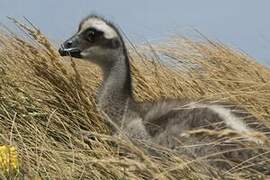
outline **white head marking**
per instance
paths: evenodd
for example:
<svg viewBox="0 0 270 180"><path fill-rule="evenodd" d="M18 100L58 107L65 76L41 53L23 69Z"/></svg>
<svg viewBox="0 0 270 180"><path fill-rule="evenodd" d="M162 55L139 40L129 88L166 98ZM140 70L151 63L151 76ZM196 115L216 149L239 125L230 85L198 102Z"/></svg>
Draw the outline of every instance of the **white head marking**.
<svg viewBox="0 0 270 180"><path fill-rule="evenodd" d="M104 37L108 39L112 39L117 37L118 35L114 29L101 19L93 17L88 19L82 23L81 30L79 31L82 31L90 27L96 28L96 29L101 31L104 32Z"/></svg>

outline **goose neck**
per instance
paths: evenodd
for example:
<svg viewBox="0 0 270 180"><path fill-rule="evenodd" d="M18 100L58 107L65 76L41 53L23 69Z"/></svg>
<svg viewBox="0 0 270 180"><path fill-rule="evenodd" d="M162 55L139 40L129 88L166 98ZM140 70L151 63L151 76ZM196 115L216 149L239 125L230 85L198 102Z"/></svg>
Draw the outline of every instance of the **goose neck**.
<svg viewBox="0 0 270 180"><path fill-rule="evenodd" d="M103 81L102 85L98 94L98 104L102 111L106 113L112 120L117 122L121 121L121 118L125 112L125 107L130 99L132 99L132 91L130 71L128 57L123 56L118 59L119 60L114 61L114 63L112 66L105 68L102 69L103 73Z"/></svg>

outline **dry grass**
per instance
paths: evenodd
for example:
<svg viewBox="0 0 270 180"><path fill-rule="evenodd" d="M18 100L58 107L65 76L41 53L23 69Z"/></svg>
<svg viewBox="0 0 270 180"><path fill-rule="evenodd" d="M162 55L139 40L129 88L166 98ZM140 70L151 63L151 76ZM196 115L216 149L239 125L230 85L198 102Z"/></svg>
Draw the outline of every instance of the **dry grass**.
<svg viewBox="0 0 270 180"><path fill-rule="evenodd" d="M1 144L9 144L17 147L20 164L20 173L15 177L29 179L169 179L219 179L225 177L229 179L245 179L251 176L265 178L264 176L243 165L235 168L225 174L201 165L195 161L189 161L184 157L160 146L160 158L150 156L145 150L136 146L127 138L110 136L102 118L96 110L94 98L100 75L97 67L83 61L69 58L64 59L59 56L55 49L36 27L30 28L14 21L27 34L24 38L3 30L0 34L0 137ZM171 41L150 47L148 45L130 49L135 92L138 100L152 100L163 97L202 99L216 99L229 100L246 108L254 115L270 127L270 69L258 64L252 59L243 53L235 51L221 44L207 40L196 41L180 37L174 37ZM175 67L169 67L158 62L165 58L170 58Z"/></svg>

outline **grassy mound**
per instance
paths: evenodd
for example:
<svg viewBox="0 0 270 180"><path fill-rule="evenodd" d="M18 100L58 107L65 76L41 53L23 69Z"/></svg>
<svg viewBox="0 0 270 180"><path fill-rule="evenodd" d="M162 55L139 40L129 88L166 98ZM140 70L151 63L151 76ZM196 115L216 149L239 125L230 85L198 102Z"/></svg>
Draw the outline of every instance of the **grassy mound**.
<svg viewBox="0 0 270 180"><path fill-rule="evenodd" d="M17 173L2 173L2 178L49 179L170 179L205 179L214 178L243 179L251 177L264 178L267 177L243 165L234 168L224 174L189 160L166 149L160 149L162 157L153 157L124 137L110 137L106 124L96 109L95 102L95 92L100 80L100 76L98 68L90 63L75 59L59 57L57 51L47 39L37 28L23 25L14 20L16 25L27 34L22 37L7 31L1 31L0 36L0 143L16 146L19 160L19 169ZM257 63L251 58L245 54L231 49L220 43L213 42L207 39L196 41L181 37L174 37L171 41L150 46L129 47L132 64L133 83L135 90L135 95L138 100L153 100L164 97L196 99L219 99L232 101L245 107L251 113L270 127L270 69ZM166 59L168 64L160 63Z"/></svg>

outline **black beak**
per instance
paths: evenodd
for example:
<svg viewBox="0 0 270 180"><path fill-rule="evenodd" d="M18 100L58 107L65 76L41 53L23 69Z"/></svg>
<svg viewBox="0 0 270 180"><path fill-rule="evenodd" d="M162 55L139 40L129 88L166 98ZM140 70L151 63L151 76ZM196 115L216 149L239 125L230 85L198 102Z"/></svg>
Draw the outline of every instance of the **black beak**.
<svg viewBox="0 0 270 180"><path fill-rule="evenodd" d="M81 54L80 56L81 51L80 49L74 48L66 48L60 47L58 51L61 56L71 56L77 58L81 58Z"/></svg>
<svg viewBox="0 0 270 180"><path fill-rule="evenodd" d="M81 58L81 51L79 47L78 48L79 44L78 41L76 37L77 36L73 36L62 44L58 51L61 56L71 56L77 58Z"/></svg>

